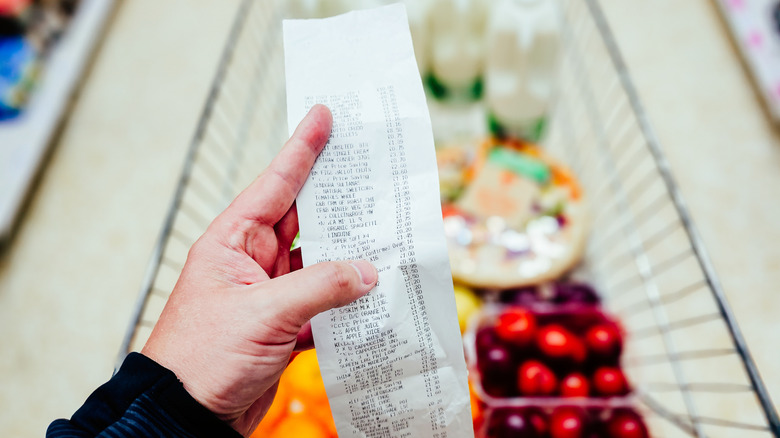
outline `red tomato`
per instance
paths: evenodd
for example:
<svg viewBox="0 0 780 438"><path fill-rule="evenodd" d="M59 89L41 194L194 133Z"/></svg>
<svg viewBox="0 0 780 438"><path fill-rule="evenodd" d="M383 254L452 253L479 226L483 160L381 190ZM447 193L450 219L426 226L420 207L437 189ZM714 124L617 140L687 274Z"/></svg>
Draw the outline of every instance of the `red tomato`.
<svg viewBox="0 0 780 438"><path fill-rule="evenodd" d="M619 356L622 345L621 337L618 331L613 325L607 324L600 324L592 327L587 333L585 337L586 344L589 350L598 355L605 356Z"/></svg>
<svg viewBox="0 0 780 438"><path fill-rule="evenodd" d="M601 367L596 370L593 376L593 386L597 394L604 396L611 396L624 395L628 393L628 385L625 377L623 373L620 369L612 367Z"/></svg>
<svg viewBox="0 0 780 438"><path fill-rule="evenodd" d="M586 427L585 420L585 416L582 410L572 407L559 407L554 410L550 417L550 421L549 430L551 438L580 438L584 436Z"/></svg>
<svg viewBox="0 0 780 438"><path fill-rule="evenodd" d="M524 346L529 344L533 341L536 330L536 323L534 315L526 309L522 308L513 308L499 315L495 330L499 337L504 340L518 346Z"/></svg>
<svg viewBox="0 0 780 438"><path fill-rule="evenodd" d="M556 324L553 324L540 328L537 335L537 344L540 351L551 359L571 359L577 362L582 362L585 360L586 350L584 345L581 340L568 330L561 326Z"/></svg>
<svg viewBox="0 0 780 438"><path fill-rule="evenodd" d="M518 388L523 396L543 396L552 395L555 391L557 387L557 380L554 374L550 369L540 362L533 360L528 360L520 368L518 374Z"/></svg>
<svg viewBox="0 0 780 438"><path fill-rule="evenodd" d="M561 381L560 395L564 397L587 397L589 394L589 384L587 378L581 373L576 372L568 375Z"/></svg>
<svg viewBox="0 0 780 438"><path fill-rule="evenodd" d="M646 426L639 415L634 411L624 409L615 412L608 422L607 429L610 438L647 438L650 436Z"/></svg>

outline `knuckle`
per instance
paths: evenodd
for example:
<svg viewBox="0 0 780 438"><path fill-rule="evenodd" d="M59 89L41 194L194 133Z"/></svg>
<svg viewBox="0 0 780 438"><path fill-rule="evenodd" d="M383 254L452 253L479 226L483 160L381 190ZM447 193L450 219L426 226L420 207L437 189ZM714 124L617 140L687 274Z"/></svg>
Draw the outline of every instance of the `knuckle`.
<svg viewBox="0 0 780 438"><path fill-rule="evenodd" d="M335 291L339 291L352 288L354 280L354 270L350 267L343 263L334 263L332 271L330 275L331 284L332 284Z"/></svg>
<svg viewBox="0 0 780 438"><path fill-rule="evenodd" d="M202 246L204 245L203 240L203 236L199 237L190 247L188 251L187 258L188 261L193 259L197 259L202 251Z"/></svg>

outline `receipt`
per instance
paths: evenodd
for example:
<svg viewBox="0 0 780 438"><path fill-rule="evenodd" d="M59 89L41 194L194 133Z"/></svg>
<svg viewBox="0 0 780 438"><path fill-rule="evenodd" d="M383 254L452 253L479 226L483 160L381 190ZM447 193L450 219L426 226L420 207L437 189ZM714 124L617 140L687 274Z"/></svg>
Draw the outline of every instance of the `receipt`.
<svg viewBox="0 0 780 438"><path fill-rule="evenodd" d="M316 350L339 437L427 437L444 438L473 437L466 368L457 318L441 212L432 129L421 81L416 65L404 6L394 5L318 20L285 20L284 35L288 117L290 133L314 103L326 104L332 111L334 122L330 140L316 162L297 200L303 261L305 266L328 260L369 259L379 270L379 283L369 294L350 305L319 314L312 321Z"/></svg>

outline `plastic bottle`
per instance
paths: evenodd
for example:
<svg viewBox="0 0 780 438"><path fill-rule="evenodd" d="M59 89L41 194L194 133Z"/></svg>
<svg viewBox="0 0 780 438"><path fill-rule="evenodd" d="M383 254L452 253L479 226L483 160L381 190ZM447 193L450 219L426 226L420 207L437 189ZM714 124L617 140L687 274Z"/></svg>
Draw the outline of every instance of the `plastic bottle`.
<svg viewBox="0 0 780 438"><path fill-rule="evenodd" d="M495 134L512 136L537 142L542 135L556 87L556 72L560 51L560 21L559 12L556 0L498 0L491 12L488 20L485 77L485 100L491 119L491 127Z"/></svg>
<svg viewBox="0 0 780 438"><path fill-rule="evenodd" d="M435 0L430 14L431 32L430 38L431 58L431 74L428 79L429 86L435 97L473 100L480 97L482 89L482 74L484 50L484 36L488 5L487 0Z"/></svg>

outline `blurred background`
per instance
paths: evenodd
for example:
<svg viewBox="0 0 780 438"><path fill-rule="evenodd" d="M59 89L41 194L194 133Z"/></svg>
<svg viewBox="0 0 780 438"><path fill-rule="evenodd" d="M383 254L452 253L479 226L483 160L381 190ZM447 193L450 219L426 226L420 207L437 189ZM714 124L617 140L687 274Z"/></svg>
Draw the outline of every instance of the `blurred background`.
<svg viewBox="0 0 780 438"><path fill-rule="evenodd" d="M11 437L40 437L51 420L70 416L96 387L109 378L134 311L147 266L180 177L183 164L240 4L239 0L27 1L0 0L0 207L3 244L0 265L0 434ZM775 2L767 0L685 0L598 0L649 119L770 394L780 399L779 319L780 249L780 145L776 129L774 102L780 92L780 41Z"/></svg>

